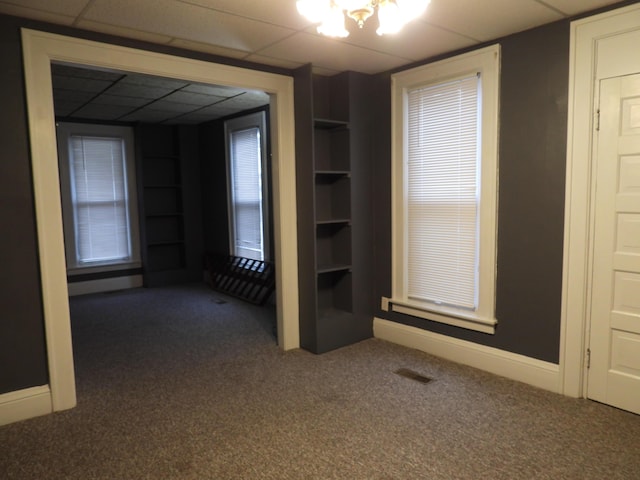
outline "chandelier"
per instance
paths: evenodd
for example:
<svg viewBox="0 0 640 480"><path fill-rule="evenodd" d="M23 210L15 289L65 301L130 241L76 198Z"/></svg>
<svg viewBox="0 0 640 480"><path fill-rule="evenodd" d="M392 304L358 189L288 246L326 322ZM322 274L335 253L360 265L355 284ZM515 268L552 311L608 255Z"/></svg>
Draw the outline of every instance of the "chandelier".
<svg viewBox="0 0 640 480"><path fill-rule="evenodd" d="M371 17L377 9L379 26L376 32L380 35L397 33L406 23L416 18L424 12L431 0L297 0L297 8L300 13L313 23L321 23L318 27L318 33L334 37L345 37L350 34L345 27L346 18L351 18L356 22L359 28L363 28L365 21Z"/></svg>

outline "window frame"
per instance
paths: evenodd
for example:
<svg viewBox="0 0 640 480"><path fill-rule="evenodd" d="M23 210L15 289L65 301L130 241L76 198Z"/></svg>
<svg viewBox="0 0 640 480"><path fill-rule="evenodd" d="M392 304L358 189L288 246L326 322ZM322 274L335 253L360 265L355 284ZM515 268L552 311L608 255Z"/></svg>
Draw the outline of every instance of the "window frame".
<svg viewBox="0 0 640 480"><path fill-rule="evenodd" d="M235 216L233 196L233 176L230 139L233 132L256 128L260 131L261 175L262 196L261 200L262 230L262 261L270 261L270 244L269 187L267 140L267 129L266 110L255 112L224 120L226 166L227 174L227 193L229 244L230 253L237 256L235 241Z"/></svg>
<svg viewBox="0 0 640 480"><path fill-rule="evenodd" d="M464 54L397 73L391 76L392 114L392 296L389 300L392 311L447 324L491 334L495 333L495 294L497 247L498 148L499 85L500 69L500 45L496 44ZM475 72L480 74L481 137L479 232L478 307L473 311L447 306L442 306L409 298L407 294L407 217L406 213L407 157L408 130L405 126L407 122L407 92L412 89L446 82Z"/></svg>
<svg viewBox="0 0 640 480"><path fill-rule="evenodd" d="M131 127L108 125L75 123L71 122L56 122L60 176L61 196L67 272L68 276L128 269L141 267L138 203L135 167L134 133ZM125 175L131 255L129 259L86 262L78 262L77 258L75 232L75 216L72 189L70 158L70 138L78 136L120 138L124 140L125 156Z"/></svg>

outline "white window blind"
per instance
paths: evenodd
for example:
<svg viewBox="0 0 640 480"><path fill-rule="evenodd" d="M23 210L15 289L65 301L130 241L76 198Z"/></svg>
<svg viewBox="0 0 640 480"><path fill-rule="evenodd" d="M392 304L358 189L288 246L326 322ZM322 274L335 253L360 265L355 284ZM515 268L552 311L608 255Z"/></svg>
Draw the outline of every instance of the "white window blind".
<svg viewBox="0 0 640 480"><path fill-rule="evenodd" d="M235 131L230 132L230 140L233 222L233 239L235 251L235 255L264 261L263 216L262 179L260 129L256 127Z"/></svg>
<svg viewBox="0 0 640 480"><path fill-rule="evenodd" d="M74 223L77 261L80 264L94 262L105 262L130 259L131 255L128 214L124 140L120 138L113 138L82 136L71 136L69 140L70 154L71 196L74 213Z"/></svg>
<svg viewBox="0 0 640 480"><path fill-rule="evenodd" d="M407 206L407 294L409 298L462 309L475 310L478 304L479 186L479 167L480 129L478 101L479 75L473 75L444 83L412 89L407 92L408 109Z"/></svg>

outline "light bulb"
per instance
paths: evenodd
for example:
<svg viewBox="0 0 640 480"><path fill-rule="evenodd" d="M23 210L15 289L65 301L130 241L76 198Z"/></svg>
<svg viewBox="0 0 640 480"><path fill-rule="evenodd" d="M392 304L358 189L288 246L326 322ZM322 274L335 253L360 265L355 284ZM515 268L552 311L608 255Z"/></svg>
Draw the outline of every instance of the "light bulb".
<svg viewBox="0 0 640 480"><path fill-rule="evenodd" d="M395 0L396 5L397 4L402 16L405 18L405 22L407 22L418 17L423 14L430 2L430 0Z"/></svg>
<svg viewBox="0 0 640 480"><path fill-rule="evenodd" d="M342 9L336 5L331 5L328 15L326 15L321 24L317 29L318 33L329 36L342 38L347 37L349 33L345 28L345 18Z"/></svg>
<svg viewBox="0 0 640 480"><path fill-rule="evenodd" d="M378 7L378 11L379 27L376 32L378 35L391 34L397 33L405 24L405 19L395 1L386 0L382 0Z"/></svg>
<svg viewBox="0 0 640 480"><path fill-rule="evenodd" d="M331 0L297 0L296 6L299 13L313 23L318 23L323 21L329 14L331 7Z"/></svg>

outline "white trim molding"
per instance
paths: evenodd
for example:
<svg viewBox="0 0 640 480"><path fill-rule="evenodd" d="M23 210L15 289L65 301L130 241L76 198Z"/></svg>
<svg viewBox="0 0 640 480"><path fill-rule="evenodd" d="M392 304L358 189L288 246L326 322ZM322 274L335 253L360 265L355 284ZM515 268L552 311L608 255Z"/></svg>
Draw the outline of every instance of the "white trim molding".
<svg viewBox="0 0 640 480"><path fill-rule="evenodd" d="M494 348L485 346L386 320L374 317L374 337L411 348L419 350L447 360L471 366L494 374L525 383L543 389L558 393L560 386L559 366L555 364Z"/></svg>
<svg viewBox="0 0 640 480"><path fill-rule="evenodd" d="M601 79L640 71L640 57L635 53L632 59L619 53L633 45L637 47L640 28L640 3L576 21L571 23L569 87L568 124L563 276L560 352L561 393L574 397L584 397L586 393L586 370L585 355L588 339L588 329L591 264L590 238L593 227L591 199L592 195L593 131L596 112L598 84Z"/></svg>
<svg viewBox="0 0 640 480"><path fill-rule="evenodd" d="M495 334L495 290L496 280L498 175L498 133L501 49L499 43L456 56L396 73L391 76L391 114L393 127L391 131L392 166L391 171L392 193L392 295L390 301L392 310L408 315L491 334ZM479 143L480 164L477 172L479 201L478 216L476 277L471 282L475 290L475 307L470 309L413 298L409 294L408 266L412 260L409 256L408 178L408 142L409 114L408 95L412 90L461 78L471 75L479 75Z"/></svg>
<svg viewBox="0 0 640 480"><path fill-rule="evenodd" d="M75 381L72 348L62 222L51 74L51 62L65 63L181 79L202 83L233 86L261 90L272 96L270 112L272 139L274 229L276 262L278 342L283 350L299 348L298 275L297 246L293 77L281 75L108 44L27 29L22 29L22 46L30 142L44 319L50 383L51 404L54 411L72 408L76 404Z"/></svg>
<svg viewBox="0 0 640 480"><path fill-rule="evenodd" d="M0 426L47 414L52 413L51 393L48 386L44 385L20 390L3 394L0 395Z"/></svg>

